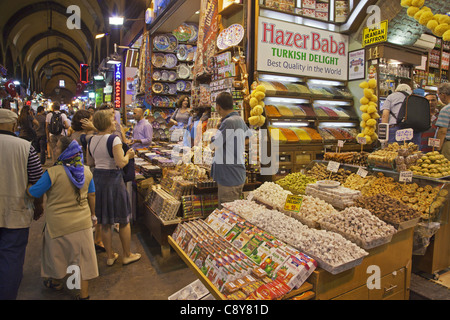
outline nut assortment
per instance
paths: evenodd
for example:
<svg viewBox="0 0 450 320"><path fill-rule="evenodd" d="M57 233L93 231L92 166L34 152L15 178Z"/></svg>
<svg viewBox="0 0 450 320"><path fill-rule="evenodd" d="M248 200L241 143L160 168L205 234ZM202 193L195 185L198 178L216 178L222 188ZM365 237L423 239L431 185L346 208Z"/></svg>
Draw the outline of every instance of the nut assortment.
<svg viewBox="0 0 450 320"><path fill-rule="evenodd" d="M316 181L315 179L307 176L299 172L295 173L293 173L289 174L285 177L275 182L279 185L284 189L289 191L296 195L305 193L305 189L308 183L315 183Z"/></svg>
<svg viewBox="0 0 450 320"><path fill-rule="evenodd" d="M445 158L445 156L436 151L430 152L418 159L415 165L411 166L409 170L412 170L414 175L427 176L425 177L439 178L447 176L450 176L450 164L449 160Z"/></svg>
<svg viewBox="0 0 450 320"><path fill-rule="evenodd" d="M405 184L395 182L393 178L384 176L382 173L378 173L377 178L372 178L372 182L363 187L362 192L364 196L370 197L379 194L384 194L396 199L415 210L420 211L422 219L429 219L434 217L447 199L448 194L448 190L442 190L438 187L434 187L427 185L420 187L417 183Z"/></svg>
<svg viewBox="0 0 450 320"><path fill-rule="evenodd" d="M357 174L351 174L347 179L343 185L343 186L354 190L358 190L360 191L364 188L369 186L370 184L375 178L374 176L369 176L363 177Z"/></svg>
<svg viewBox="0 0 450 320"><path fill-rule="evenodd" d="M341 163L354 165L366 167L368 165L367 161L368 153L366 152L344 152L338 153L328 152L324 154L324 160L340 162Z"/></svg>
<svg viewBox="0 0 450 320"><path fill-rule="evenodd" d="M372 214L366 209L355 207L349 207L338 213L328 215L323 218L320 224L323 229L335 232L340 234L364 249L370 249L387 242L392 238L396 231L394 227L384 222Z"/></svg>
<svg viewBox="0 0 450 320"><path fill-rule="evenodd" d="M420 212L405 204L401 201L390 196L385 194L379 194L369 197L362 197L356 200L355 203L356 206L370 210L370 212L382 220L391 224L397 225L420 217Z"/></svg>
<svg viewBox="0 0 450 320"><path fill-rule="evenodd" d="M337 173L331 172L327 170L327 166L323 164L318 163L314 163L316 164L305 174L309 177L311 177L317 180L333 180L338 181L342 184L346 181L347 177L351 175L351 172L347 170L340 168Z"/></svg>
<svg viewBox="0 0 450 320"><path fill-rule="evenodd" d="M411 166L419 159L420 155L417 151L418 151L418 146L411 142L405 145L399 145L396 141L383 149L375 151L368 155L368 164L373 166L391 169L396 169L396 164L400 166L397 170L400 171L405 171Z"/></svg>

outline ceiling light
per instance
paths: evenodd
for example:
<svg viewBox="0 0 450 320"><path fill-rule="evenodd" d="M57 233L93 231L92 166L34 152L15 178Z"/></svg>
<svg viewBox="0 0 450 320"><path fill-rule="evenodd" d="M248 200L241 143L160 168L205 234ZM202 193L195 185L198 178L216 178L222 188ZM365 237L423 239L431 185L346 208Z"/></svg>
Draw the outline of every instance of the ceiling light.
<svg viewBox="0 0 450 320"><path fill-rule="evenodd" d="M109 20L109 24L112 25L123 25L124 21L124 17L110 17Z"/></svg>
<svg viewBox="0 0 450 320"><path fill-rule="evenodd" d="M107 62L107 64L119 64L121 63L121 59L119 55L117 54L113 54L112 56L108 57Z"/></svg>
<svg viewBox="0 0 450 320"><path fill-rule="evenodd" d="M100 81L104 80L104 76L102 75L96 75L95 77L94 75L94 80Z"/></svg>
<svg viewBox="0 0 450 320"><path fill-rule="evenodd" d="M13 84L17 86L20 85L20 82L16 80L17 81L13 81Z"/></svg>
<svg viewBox="0 0 450 320"><path fill-rule="evenodd" d="M99 33L101 34L97 34L95 37L95 39L99 39L105 37L105 36L110 34L106 33Z"/></svg>

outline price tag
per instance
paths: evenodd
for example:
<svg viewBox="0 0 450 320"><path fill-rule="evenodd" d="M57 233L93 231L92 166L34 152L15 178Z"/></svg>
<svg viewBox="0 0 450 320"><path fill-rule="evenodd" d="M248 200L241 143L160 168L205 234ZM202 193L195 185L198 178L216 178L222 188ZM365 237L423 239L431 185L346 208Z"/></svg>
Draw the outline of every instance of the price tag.
<svg viewBox="0 0 450 320"><path fill-rule="evenodd" d="M383 142L384 141L388 141L389 137L389 124L385 123L379 123L378 126L378 137L379 141Z"/></svg>
<svg viewBox="0 0 450 320"><path fill-rule="evenodd" d="M428 146L432 147L436 147L439 148L440 146L440 139L429 138L428 142Z"/></svg>
<svg viewBox="0 0 450 320"><path fill-rule="evenodd" d="M411 140L413 137L413 133L414 135L413 129L405 129L401 130L397 130L396 133L396 141L404 141Z"/></svg>
<svg viewBox="0 0 450 320"><path fill-rule="evenodd" d="M284 209L288 211L294 212L298 213L300 210L302 204L303 198L302 196L290 195L288 195L286 200Z"/></svg>
<svg viewBox="0 0 450 320"><path fill-rule="evenodd" d="M358 143L363 145L367 144L367 139L364 137L357 137L357 141Z"/></svg>
<svg viewBox="0 0 450 320"><path fill-rule="evenodd" d="M402 171L400 172L399 181L402 182L412 182L413 174L413 172L411 171Z"/></svg>
<svg viewBox="0 0 450 320"><path fill-rule="evenodd" d="M344 145L345 141L343 140L338 140L338 147L340 148L344 147Z"/></svg>
<svg viewBox="0 0 450 320"><path fill-rule="evenodd" d="M340 165L340 163L338 162L333 161L329 161L327 168L327 170L328 170L335 173L338 172Z"/></svg>
<svg viewBox="0 0 450 320"><path fill-rule="evenodd" d="M357 175L362 176L360 177L365 178L367 175L368 173L369 172L361 167L360 166L357 172Z"/></svg>

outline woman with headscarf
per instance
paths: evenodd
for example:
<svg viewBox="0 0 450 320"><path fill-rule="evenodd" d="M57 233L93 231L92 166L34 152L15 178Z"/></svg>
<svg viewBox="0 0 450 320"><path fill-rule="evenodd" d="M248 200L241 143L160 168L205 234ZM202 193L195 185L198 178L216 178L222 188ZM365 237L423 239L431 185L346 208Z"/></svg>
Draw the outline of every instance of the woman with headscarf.
<svg viewBox="0 0 450 320"><path fill-rule="evenodd" d="M48 169L36 184L28 188L28 193L35 198L39 198L46 194L47 198L46 205L44 210L46 219L43 241L41 272L46 287L58 290L63 289L62 279L66 276L68 267L78 266L79 272L80 294L78 298L82 300L89 299L88 288L88 281L99 276L92 227L96 224L95 209L95 187L92 174L89 167L83 165L83 153L79 144L68 137L63 137L57 142L56 151L57 161L54 166Z"/></svg>

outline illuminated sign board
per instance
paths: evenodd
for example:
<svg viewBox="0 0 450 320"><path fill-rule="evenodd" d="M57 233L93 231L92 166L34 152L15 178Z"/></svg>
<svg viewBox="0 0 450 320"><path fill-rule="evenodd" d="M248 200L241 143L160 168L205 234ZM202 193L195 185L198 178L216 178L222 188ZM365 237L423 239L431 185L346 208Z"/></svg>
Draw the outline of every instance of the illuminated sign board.
<svg viewBox="0 0 450 320"><path fill-rule="evenodd" d="M121 107L121 81L122 77L121 70L121 64L116 64L115 67L115 81L114 86L115 104L115 108L118 109Z"/></svg>

